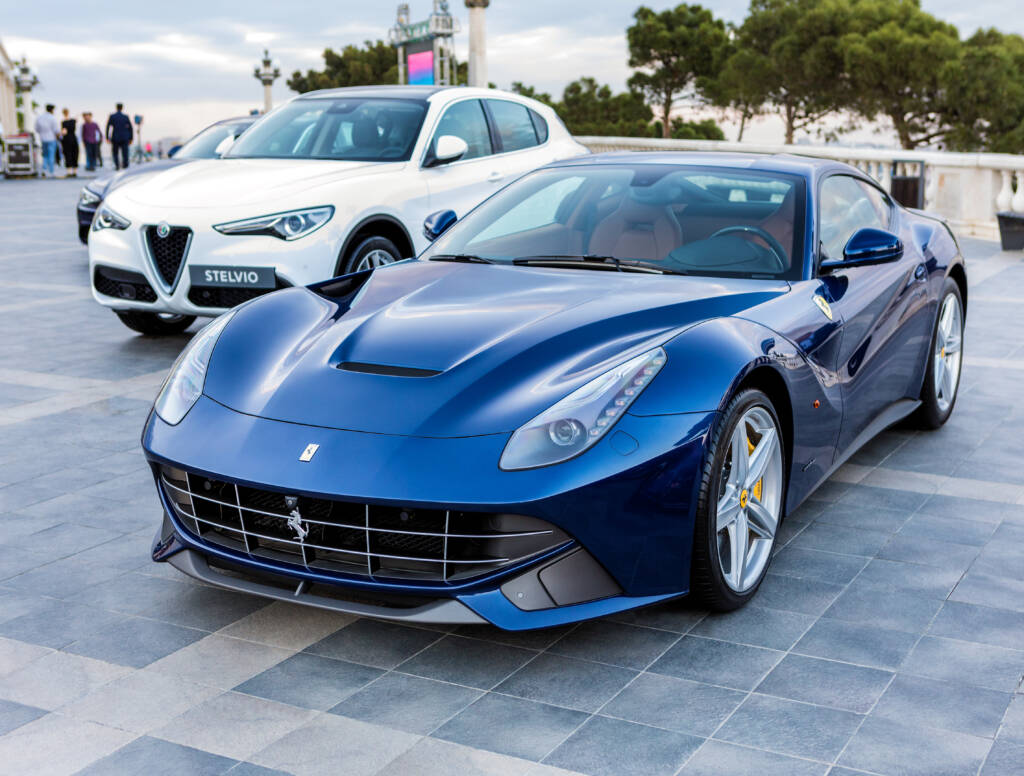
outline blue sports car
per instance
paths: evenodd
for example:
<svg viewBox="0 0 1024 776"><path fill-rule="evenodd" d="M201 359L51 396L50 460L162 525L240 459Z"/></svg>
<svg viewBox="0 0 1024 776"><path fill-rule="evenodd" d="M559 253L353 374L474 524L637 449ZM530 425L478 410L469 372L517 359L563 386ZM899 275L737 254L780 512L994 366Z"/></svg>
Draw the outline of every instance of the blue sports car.
<svg viewBox="0 0 1024 776"><path fill-rule="evenodd" d="M144 430L143 443L166 514L151 555L213 585L370 616L417 622L486 623L513 630L558 625L689 595L717 611L737 608L754 596L768 568L781 521L861 445L901 418L935 429L953 412L959 380L968 285L958 245L943 221L898 206L871 178L843 164L788 156L697 154L612 154L577 158L541 168L503 189L457 222L453 212L436 213L424 224L432 246L417 259L267 295L220 316L194 337L169 374Z"/></svg>

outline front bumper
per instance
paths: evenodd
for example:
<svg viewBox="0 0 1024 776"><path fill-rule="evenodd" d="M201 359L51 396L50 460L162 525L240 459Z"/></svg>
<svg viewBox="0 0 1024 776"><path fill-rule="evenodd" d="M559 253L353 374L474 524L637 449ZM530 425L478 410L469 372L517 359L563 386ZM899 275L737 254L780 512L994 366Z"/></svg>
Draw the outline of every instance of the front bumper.
<svg viewBox="0 0 1024 776"><path fill-rule="evenodd" d="M152 413L142 443L150 463L176 465L245 487L260 487L317 498L337 498L383 505L518 513L553 523L574 538L575 544L479 578L433 584L327 574L206 544L172 517L174 508L161 488L166 517L154 545L154 560L168 560L186 572L220 586L376 617L439 622L487 622L511 630L545 627L599 616L664 600L687 593L697 479L712 414L687 414L650 417L623 416L616 430L637 440L635 449L606 438L581 457L555 467L523 472L501 472L497 465L507 434L455 439L430 439L358 433L262 419L233 411L204 396L177 427L170 427ZM582 580L601 596L592 601L555 592L553 602L530 609L555 578ZM299 462L299 454L312 440L321 446L313 461ZM375 602L377 598L398 596L400 604ZM584 602L559 605L564 600Z"/></svg>

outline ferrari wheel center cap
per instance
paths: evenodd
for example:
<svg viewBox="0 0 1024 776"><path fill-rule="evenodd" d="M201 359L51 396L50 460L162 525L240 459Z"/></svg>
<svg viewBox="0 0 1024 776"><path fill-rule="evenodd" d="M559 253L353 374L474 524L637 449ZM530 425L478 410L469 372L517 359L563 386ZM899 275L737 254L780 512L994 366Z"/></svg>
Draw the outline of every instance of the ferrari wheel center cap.
<svg viewBox="0 0 1024 776"><path fill-rule="evenodd" d="M739 501L741 508L746 508L749 502L749 491L745 489L741 492Z"/></svg>

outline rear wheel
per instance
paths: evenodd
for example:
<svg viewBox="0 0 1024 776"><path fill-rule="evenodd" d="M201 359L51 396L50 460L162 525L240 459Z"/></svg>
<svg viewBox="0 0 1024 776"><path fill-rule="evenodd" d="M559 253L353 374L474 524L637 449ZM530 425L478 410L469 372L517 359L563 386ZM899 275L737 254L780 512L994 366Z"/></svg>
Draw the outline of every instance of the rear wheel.
<svg viewBox="0 0 1024 776"><path fill-rule="evenodd" d="M114 311L124 325L133 330L142 334L152 336L165 336L183 333L195 320L195 316L191 316L162 313L132 311Z"/></svg>
<svg viewBox="0 0 1024 776"><path fill-rule="evenodd" d="M357 243L339 264L339 274L347 274L372 269L402 260L401 253L397 246L389 239L381 236L370 236Z"/></svg>
<svg viewBox="0 0 1024 776"><path fill-rule="evenodd" d="M740 607L753 597L767 570L781 518L785 484L784 447L778 418L771 400L761 391L750 389L741 392L730 402L713 433L702 477L695 528L691 593L712 610L727 611Z"/></svg>
<svg viewBox="0 0 1024 776"><path fill-rule="evenodd" d="M922 403L916 414L915 419L920 427L927 429L936 429L942 426L951 415L957 396L961 371L964 321L962 301L959 287L953 279L946 278L934 330L925 377L920 398Z"/></svg>

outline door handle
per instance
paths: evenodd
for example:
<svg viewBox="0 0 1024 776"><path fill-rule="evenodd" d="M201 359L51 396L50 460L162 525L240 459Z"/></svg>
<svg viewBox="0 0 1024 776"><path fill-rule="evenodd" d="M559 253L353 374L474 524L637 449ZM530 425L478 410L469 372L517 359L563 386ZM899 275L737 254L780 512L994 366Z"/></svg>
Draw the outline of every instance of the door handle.
<svg viewBox="0 0 1024 776"><path fill-rule="evenodd" d="M494 171L489 174L487 178L488 182L494 183L498 182L503 179L504 176L498 171Z"/></svg>

